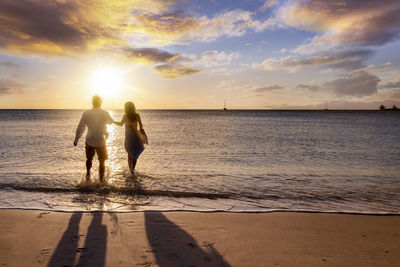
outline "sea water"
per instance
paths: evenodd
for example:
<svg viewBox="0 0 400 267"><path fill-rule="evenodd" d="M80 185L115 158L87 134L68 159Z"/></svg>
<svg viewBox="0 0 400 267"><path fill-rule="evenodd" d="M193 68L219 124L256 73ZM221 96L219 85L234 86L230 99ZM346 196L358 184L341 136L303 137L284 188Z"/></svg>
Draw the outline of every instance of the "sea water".
<svg viewBox="0 0 400 267"><path fill-rule="evenodd" d="M400 112L383 111L285 111L145 110L139 111L150 142L138 160L135 176L128 172L127 155L124 149L124 128L109 124L107 146L109 159L106 163L106 184L98 182L98 163L95 157L91 184L84 183L85 169L84 134L77 147L73 146L75 131L83 110L0 110L0 208L20 208L73 211L78 210L107 210L112 211L156 210L229 211L271 211L275 210L304 211L377 213L400 213ZM114 120L120 120L124 114L121 110L109 110Z"/></svg>

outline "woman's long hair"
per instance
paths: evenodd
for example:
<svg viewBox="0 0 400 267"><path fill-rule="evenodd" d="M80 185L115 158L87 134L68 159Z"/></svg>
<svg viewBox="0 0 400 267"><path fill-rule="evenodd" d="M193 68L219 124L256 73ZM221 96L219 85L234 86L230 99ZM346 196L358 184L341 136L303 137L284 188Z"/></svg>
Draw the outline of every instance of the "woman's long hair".
<svg viewBox="0 0 400 267"><path fill-rule="evenodd" d="M126 102L124 106L125 113L127 117L128 120L132 121L136 120L137 116L136 108L135 107L134 103L129 101L130 102Z"/></svg>

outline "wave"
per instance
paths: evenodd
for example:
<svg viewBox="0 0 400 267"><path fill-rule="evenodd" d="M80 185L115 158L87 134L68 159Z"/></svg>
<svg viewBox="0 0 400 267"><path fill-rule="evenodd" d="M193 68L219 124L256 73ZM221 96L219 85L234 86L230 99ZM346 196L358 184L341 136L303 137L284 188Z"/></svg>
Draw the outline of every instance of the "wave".
<svg viewBox="0 0 400 267"><path fill-rule="evenodd" d="M132 187L119 187L107 184L107 185L96 184L86 185L78 185L75 187L68 188L62 187L51 187L29 186L14 184L10 184L0 183L0 189L10 189L29 192L54 193L81 193L105 195L112 193L130 196L145 196L185 198L196 198L219 199L238 199L243 198L254 201L261 200L279 200L284 199L288 200L319 201L329 200L340 201L346 201L346 199L340 196L330 195L332 196L302 195L295 195L282 194L280 195L274 194L254 195L243 192L237 192L228 194L226 193L215 193L193 192L184 191L162 190L151 190L136 186Z"/></svg>
<svg viewBox="0 0 400 267"><path fill-rule="evenodd" d="M155 212L161 212L165 213L174 212L215 213L241 213L250 214L273 213L295 213L318 214L332 214L353 215L376 216L400 216L400 212L384 212L386 211L379 212L373 211L375 212L347 211L324 210L316 211L318 210L295 209L273 209L235 210L215 209L209 210L187 209L157 209L135 210L71 210L57 209L35 208L20 208L16 207L10 208L6 208L0 207L0 210L22 210L45 211L55 212L74 213L132 213Z"/></svg>
<svg viewBox="0 0 400 267"><path fill-rule="evenodd" d="M228 193L189 192L168 190L151 190L135 187L95 184L86 185L82 184L71 187L46 187L35 185L25 185L9 183L0 183L0 191L10 195L12 200L5 196L4 200L0 205L0 209L9 208L15 208L57 211L74 211L78 210L107 211L111 208L121 212L137 210L146 211L158 210L164 211L219 212L242 212L246 213L283 212L306 212L331 213L382 215L380 214L400 215L400 206L396 203L389 204L387 199L366 200L363 196L338 196L334 194L322 196L314 195L290 195L282 193L268 194L257 196L248 195L244 192ZM16 199L12 197L17 191L49 194L53 193L58 194L58 198L49 198L53 200L52 205L47 204L48 198L44 195L33 202L28 200L27 205L19 200L20 196L16 193ZM111 205L106 209L96 207L97 200L115 204L123 204L115 206ZM172 199L160 201L146 197L167 197ZM134 197L134 200L127 200L126 198ZM74 203L72 206L63 202ZM176 198L184 198L179 200Z"/></svg>
<svg viewBox="0 0 400 267"><path fill-rule="evenodd" d="M399 202L393 203L393 195L387 195L373 196L361 193L357 194L352 194L344 192L340 195L336 194L320 192L320 194L311 194L303 192L294 193L276 192L272 192L261 194L253 194L246 192L229 192L231 193L221 192L209 193L203 192L164 190L156 190L146 189L140 186L124 186L120 187L115 185L94 183L88 185L81 183L74 187L58 187L28 186L19 184L5 183L0 183L0 190L5 190L9 189L13 190L29 192L50 193L70 193L91 194L102 195L115 194L127 196L160 197L183 198L200 198L213 200L218 199L244 200L253 204L263 200L280 202L284 201L288 201L292 203L297 202L313 205L312 203L337 203L341 204L350 203L357 203L361 202L365 203L390 204L390 206L400 209Z"/></svg>
<svg viewBox="0 0 400 267"><path fill-rule="evenodd" d="M11 189L15 190L31 192L54 193L87 193L100 194L104 195L112 193L127 195L132 196L160 196L182 198L205 198L209 199L226 198L230 198L230 196L223 194L210 193L194 192L174 191L166 190L149 190L136 187L117 187L109 185L103 186L80 186L71 188L51 187L38 187L24 186L13 184L0 184L0 189Z"/></svg>

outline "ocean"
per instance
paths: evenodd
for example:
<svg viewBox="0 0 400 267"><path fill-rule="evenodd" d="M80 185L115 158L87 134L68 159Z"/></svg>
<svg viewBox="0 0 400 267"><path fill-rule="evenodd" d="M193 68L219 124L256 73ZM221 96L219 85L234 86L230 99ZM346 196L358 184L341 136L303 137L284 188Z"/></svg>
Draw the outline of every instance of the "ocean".
<svg viewBox="0 0 400 267"><path fill-rule="evenodd" d="M106 163L106 185L99 184L97 175L98 163L95 157L91 186L84 183L85 167L84 135L77 147L73 146L75 131L83 110L0 110L0 208L13 208L70 211L103 210L120 212L150 210L224 211L245 212L292 211L340 212L375 214L400 214L400 112L383 111L337 111L187 110L145 110L139 111L150 142L138 160L135 176L129 174L126 153L124 149L124 128L114 125L108 126L109 135L107 146L109 159ZM109 110L114 120L120 120L124 114L122 110Z"/></svg>

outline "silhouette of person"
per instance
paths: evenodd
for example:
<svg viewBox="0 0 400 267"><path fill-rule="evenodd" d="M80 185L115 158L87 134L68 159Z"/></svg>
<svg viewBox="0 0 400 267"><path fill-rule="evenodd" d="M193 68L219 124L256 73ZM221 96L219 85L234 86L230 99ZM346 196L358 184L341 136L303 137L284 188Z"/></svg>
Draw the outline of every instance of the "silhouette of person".
<svg viewBox="0 0 400 267"><path fill-rule="evenodd" d="M112 118L108 112L101 109L102 101L101 96L95 95L92 99L93 108L84 112L81 118L76 130L76 134L74 142L74 146L77 146L78 140L83 134L87 126L88 130L86 137L85 147L86 157L86 167L87 171L86 176L86 180L89 181L90 179L90 172L92 165L92 161L96 152L98 157L99 163L99 175L100 181L104 181L105 166L105 162L108 158L107 150L105 142L105 138L107 138L108 134L107 130L106 125L114 122Z"/></svg>
<svg viewBox="0 0 400 267"><path fill-rule="evenodd" d="M130 170L131 174L134 174L135 167L139 156L144 150L144 143L147 143L147 137L144 131L143 126L140 115L137 112L135 106L133 102L125 102L124 109L125 113L121 121L122 122L114 122L121 127L125 123L125 148L128 154L128 163ZM137 129L139 124L140 130Z"/></svg>

